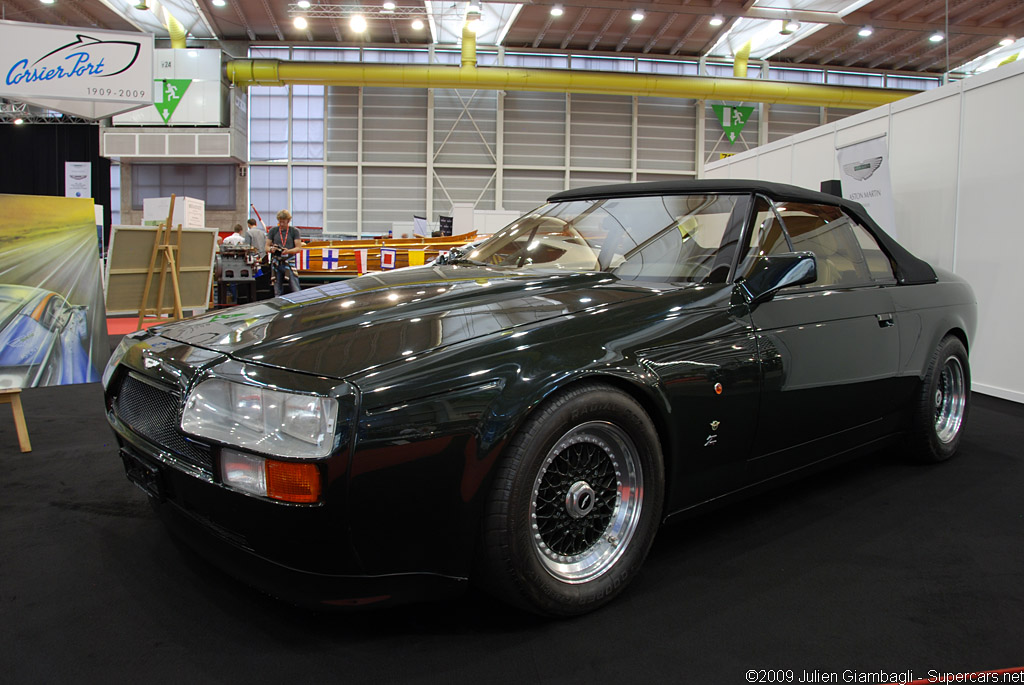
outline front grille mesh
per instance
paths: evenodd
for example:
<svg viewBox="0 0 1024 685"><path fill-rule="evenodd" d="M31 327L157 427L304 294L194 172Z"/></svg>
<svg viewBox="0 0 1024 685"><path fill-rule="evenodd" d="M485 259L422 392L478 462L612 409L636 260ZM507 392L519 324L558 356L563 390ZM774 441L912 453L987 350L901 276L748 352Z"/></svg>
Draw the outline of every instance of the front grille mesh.
<svg viewBox="0 0 1024 685"><path fill-rule="evenodd" d="M126 373L123 377L114 399L113 409L116 416L133 430L183 461L207 474L213 474L213 460L209 449L189 441L180 431L179 420L180 395L172 388L162 389Z"/></svg>

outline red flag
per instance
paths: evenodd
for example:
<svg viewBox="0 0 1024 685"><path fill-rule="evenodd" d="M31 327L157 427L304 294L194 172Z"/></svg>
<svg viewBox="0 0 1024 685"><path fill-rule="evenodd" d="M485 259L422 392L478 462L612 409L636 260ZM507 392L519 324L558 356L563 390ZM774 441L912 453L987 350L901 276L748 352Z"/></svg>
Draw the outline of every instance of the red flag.
<svg viewBox="0 0 1024 685"><path fill-rule="evenodd" d="M367 249L358 249L354 251L356 262L356 266L358 274L364 274L367 270Z"/></svg>

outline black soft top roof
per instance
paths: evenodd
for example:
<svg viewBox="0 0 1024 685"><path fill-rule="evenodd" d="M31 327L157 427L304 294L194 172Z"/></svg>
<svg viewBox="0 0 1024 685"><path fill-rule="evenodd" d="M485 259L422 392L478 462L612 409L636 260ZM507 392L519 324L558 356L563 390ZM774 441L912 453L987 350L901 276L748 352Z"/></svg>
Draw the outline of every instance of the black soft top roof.
<svg viewBox="0 0 1024 685"><path fill-rule="evenodd" d="M880 228L861 204L836 196L786 184L757 180L721 179L702 179L620 184L584 187L560 192L549 197L548 202L555 202L664 195L676 195L696 193L759 193L775 200L797 201L840 206L873 234L894 263L898 282L902 284L934 283L937 279L934 269L926 262L914 256Z"/></svg>

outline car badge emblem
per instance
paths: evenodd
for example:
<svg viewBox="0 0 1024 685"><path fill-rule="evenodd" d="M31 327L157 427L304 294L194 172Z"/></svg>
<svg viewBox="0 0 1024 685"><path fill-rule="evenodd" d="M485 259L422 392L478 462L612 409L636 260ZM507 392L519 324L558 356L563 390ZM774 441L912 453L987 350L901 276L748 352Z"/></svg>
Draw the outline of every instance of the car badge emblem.
<svg viewBox="0 0 1024 685"><path fill-rule="evenodd" d="M144 367L147 369L151 369L156 367L160 365L160 362L158 360L147 357L146 356L143 360Z"/></svg>
<svg viewBox="0 0 1024 685"><path fill-rule="evenodd" d="M711 434L707 436L704 447L709 447L717 445L717 434Z"/></svg>
<svg viewBox="0 0 1024 685"><path fill-rule="evenodd" d="M713 431L717 431L717 430L720 425L720 421L716 420L715 420L710 423L711 430Z"/></svg>

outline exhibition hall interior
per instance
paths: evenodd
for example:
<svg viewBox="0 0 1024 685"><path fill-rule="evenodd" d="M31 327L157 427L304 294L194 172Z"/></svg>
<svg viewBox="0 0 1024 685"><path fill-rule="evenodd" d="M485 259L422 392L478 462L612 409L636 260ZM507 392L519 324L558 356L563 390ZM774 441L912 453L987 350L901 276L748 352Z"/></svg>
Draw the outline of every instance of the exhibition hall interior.
<svg viewBox="0 0 1024 685"><path fill-rule="evenodd" d="M1018 0L540 0L524 2L413 0L0 0L0 643L0 682L510 682L859 683L1024 682L1024 371L1017 344L1024 336L1015 253L1024 247L1016 203L1024 186L1024 5Z"/></svg>

